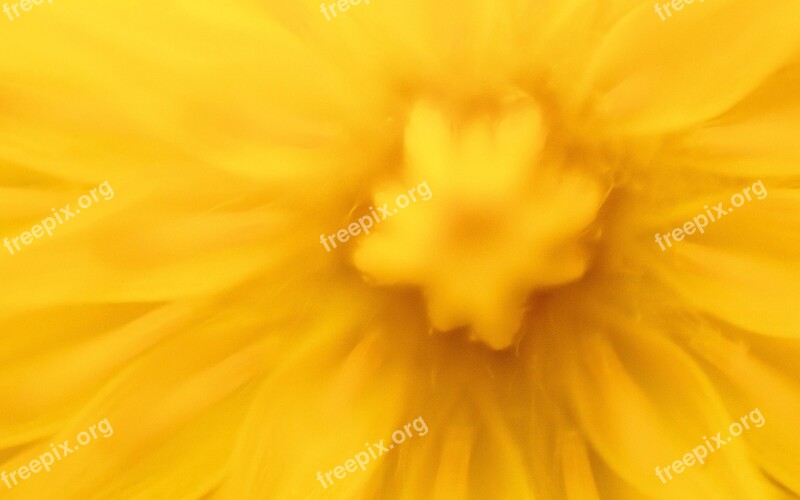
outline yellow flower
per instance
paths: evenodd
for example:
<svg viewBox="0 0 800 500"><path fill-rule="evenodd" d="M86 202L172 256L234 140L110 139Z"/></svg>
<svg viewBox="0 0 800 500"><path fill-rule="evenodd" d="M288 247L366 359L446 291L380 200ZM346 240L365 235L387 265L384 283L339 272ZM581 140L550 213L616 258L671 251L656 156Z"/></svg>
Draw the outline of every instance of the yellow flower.
<svg viewBox="0 0 800 500"><path fill-rule="evenodd" d="M25 0L2 15L0 158L0 238L9 238L0 262L0 490L5 498L220 498L553 499L630 498L777 499L800 495L800 313L800 184L800 93L800 4L796 0L673 2L563 0L314 2L307 0L221 3L202 0L130 5L89 0L33 4ZM42 471L43 458L68 441L73 449ZM739 192L747 201L700 225ZM76 213L45 231L62 206ZM726 440L745 415L755 424ZM363 468L347 465L366 452L374 454Z"/></svg>

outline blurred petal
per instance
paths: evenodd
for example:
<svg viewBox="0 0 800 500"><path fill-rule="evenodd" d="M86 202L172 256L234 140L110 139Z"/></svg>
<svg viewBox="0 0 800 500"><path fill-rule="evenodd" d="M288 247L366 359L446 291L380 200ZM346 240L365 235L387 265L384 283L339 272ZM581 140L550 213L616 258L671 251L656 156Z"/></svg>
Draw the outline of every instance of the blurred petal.
<svg viewBox="0 0 800 500"><path fill-rule="evenodd" d="M624 132L639 134L665 132L696 124L726 111L763 83L769 75L796 54L800 46L800 4L793 0L777 0L766 3L755 0L720 0L712 2L685 4L683 10L662 21L651 3L645 3L625 17L608 35L593 61L589 79L599 96L599 109L606 126Z"/></svg>

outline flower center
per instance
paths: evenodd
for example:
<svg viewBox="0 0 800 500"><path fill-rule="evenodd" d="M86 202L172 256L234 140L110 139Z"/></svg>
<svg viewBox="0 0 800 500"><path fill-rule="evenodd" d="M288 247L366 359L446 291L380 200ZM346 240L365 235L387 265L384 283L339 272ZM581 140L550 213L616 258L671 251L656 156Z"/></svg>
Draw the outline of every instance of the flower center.
<svg viewBox="0 0 800 500"><path fill-rule="evenodd" d="M374 193L375 206L394 205L396 193L407 193L409 188L424 182L430 194L426 202L419 199L376 228L377 232L362 240L354 256L355 266L380 284L418 285L425 298L432 328L442 332L465 328L471 337L499 350L511 346L520 327L531 292L574 281L583 275L590 264L586 229L595 218L605 193L601 182L546 153L547 133L540 108L529 99L505 106L500 115L475 116L459 121L432 107L421 103L412 112L405 131L405 159L402 180Z"/></svg>

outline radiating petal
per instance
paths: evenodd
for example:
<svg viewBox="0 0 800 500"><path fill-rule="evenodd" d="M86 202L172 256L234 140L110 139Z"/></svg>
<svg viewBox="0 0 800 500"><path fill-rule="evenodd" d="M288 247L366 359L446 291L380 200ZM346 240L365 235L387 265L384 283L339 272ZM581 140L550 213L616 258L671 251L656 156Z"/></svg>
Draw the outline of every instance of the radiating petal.
<svg viewBox="0 0 800 500"><path fill-rule="evenodd" d="M606 126L624 132L639 134L671 131L707 120L727 110L757 88L768 77L795 55L800 47L800 4L792 0L777 0L767 3L754 0L719 0L712 2L697 2L686 4L670 18L662 20L654 10L652 3L645 3L628 15L607 36L593 61L588 80L598 94L599 111Z"/></svg>

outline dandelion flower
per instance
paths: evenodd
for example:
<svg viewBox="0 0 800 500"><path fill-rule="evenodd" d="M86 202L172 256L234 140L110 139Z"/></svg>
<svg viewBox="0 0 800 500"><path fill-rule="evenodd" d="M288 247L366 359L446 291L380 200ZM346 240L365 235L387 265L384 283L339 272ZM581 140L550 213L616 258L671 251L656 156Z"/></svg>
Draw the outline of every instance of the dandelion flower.
<svg viewBox="0 0 800 500"><path fill-rule="evenodd" d="M1 470L17 474L0 488L8 498L220 498L552 499L635 498L781 499L800 495L800 343L799 238L800 4L793 0L720 0L686 3L665 19L648 3L625 0L408 1L382 0L318 5L315 1L116 3L69 0L9 12L3 24L0 237L18 237L105 181L115 193L75 216L0 258L0 336ZM719 445L704 461L660 481L658 473L757 407L764 422ZM653 241L758 181L765 192L706 227L661 246ZM355 470L336 468L420 415L429 429ZM44 472L19 469L106 418L114 434L76 449ZM430 193L390 210L398 195L424 185ZM348 229L376 209L370 228Z"/></svg>

